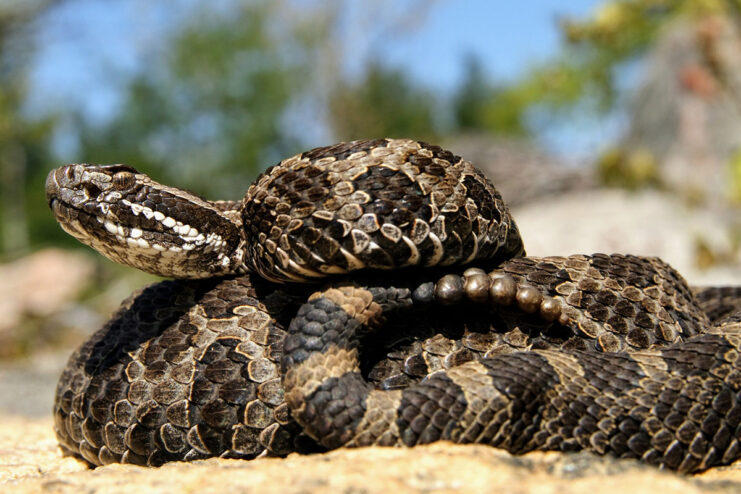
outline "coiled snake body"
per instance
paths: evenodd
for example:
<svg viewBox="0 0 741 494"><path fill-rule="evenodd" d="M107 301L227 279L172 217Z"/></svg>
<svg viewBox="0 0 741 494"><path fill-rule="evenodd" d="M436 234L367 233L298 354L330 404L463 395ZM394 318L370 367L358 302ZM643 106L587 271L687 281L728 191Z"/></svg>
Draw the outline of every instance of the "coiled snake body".
<svg viewBox="0 0 741 494"><path fill-rule="evenodd" d="M534 449L587 450L636 458L668 468L691 472L741 457L741 331L734 301L741 291L732 288L692 290L674 270L658 259L619 255L526 258L517 229L498 193L471 164L437 147L412 141L386 139L346 143L310 151L283 161L257 179L242 202L209 202L181 190L161 185L128 167L72 165L51 172L46 185L50 206L65 230L112 259L164 276L207 279L157 283L125 302L113 319L74 354L60 380L55 401L56 431L62 447L94 464L122 461L149 464L211 456L246 457L347 446L419 444L439 440L486 443L520 453ZM256 274L273 282L305 282L331 275L343 275L311 295L308 287L296 284L279 285L257 279ZM447 267L448 273L433 284L434 268ZM474 264L458 276L451 265Z"/></svg>

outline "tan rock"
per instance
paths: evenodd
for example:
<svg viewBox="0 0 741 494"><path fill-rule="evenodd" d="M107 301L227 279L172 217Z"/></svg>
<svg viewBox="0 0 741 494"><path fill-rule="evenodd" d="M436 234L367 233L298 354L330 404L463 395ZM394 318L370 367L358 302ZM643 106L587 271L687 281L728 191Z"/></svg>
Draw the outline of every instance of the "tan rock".
<svg viewBox="0 0 741 494"><path fill-rule="evenodd" d="M0 418L0 485L14 484L18 482L43 478L52 474L61 474L79 472L88 470L84 464L72 458L63 458L57 444L50 415L48 419L32 419L14 415L2 414Z"/></svg>
<svg viewBox="0 0 741 494"><path fill-rule="evenodd" d="M58 311L76 297L85 286L90 283L94 268L94 263L89 257L79 253L55 249L45 249L10 263L0 265L0 333L16 326L25 315L46 316Z"/></svg>

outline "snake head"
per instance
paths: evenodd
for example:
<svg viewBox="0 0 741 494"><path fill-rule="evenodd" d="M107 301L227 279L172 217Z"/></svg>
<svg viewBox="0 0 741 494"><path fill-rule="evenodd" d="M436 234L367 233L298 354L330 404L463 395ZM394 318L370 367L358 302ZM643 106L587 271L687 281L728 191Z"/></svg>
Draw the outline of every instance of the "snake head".
<svg viewBox="0 0 741 494"><path fill-rule="evenodd" d="M187 191L162 185L129 166L72 164L50 171L45 184L48 203L57 220L66 232L110 259L158 275L179 278L203 278L233 273L241 270L244 251L244 241L239 215Z"/></svg>

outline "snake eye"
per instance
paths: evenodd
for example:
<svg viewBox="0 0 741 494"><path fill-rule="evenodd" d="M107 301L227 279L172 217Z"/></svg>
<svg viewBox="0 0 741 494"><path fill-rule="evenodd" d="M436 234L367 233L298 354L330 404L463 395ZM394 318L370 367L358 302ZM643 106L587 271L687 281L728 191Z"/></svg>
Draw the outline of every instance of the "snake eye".
<svg viewBox="0 0 741 494"><path fill-rule="evenodd" d="M112 178L112 182L114 187L119 190L124 189L131 187L134 183L135 178L134 174L128 171L121 171L114 174Z"/></svg>

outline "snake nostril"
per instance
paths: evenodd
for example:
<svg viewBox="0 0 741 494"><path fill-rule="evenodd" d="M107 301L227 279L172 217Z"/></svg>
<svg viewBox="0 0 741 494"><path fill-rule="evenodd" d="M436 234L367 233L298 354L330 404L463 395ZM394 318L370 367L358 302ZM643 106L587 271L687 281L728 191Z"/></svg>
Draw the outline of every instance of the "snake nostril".
<svg viewBox="0 0 741 494"><path fill-rule="evenodd" d="M89 184L85 184L84 187L87 193L90 198L96 197L101 193L101 189L96 185L91 183Z"/></svg>

